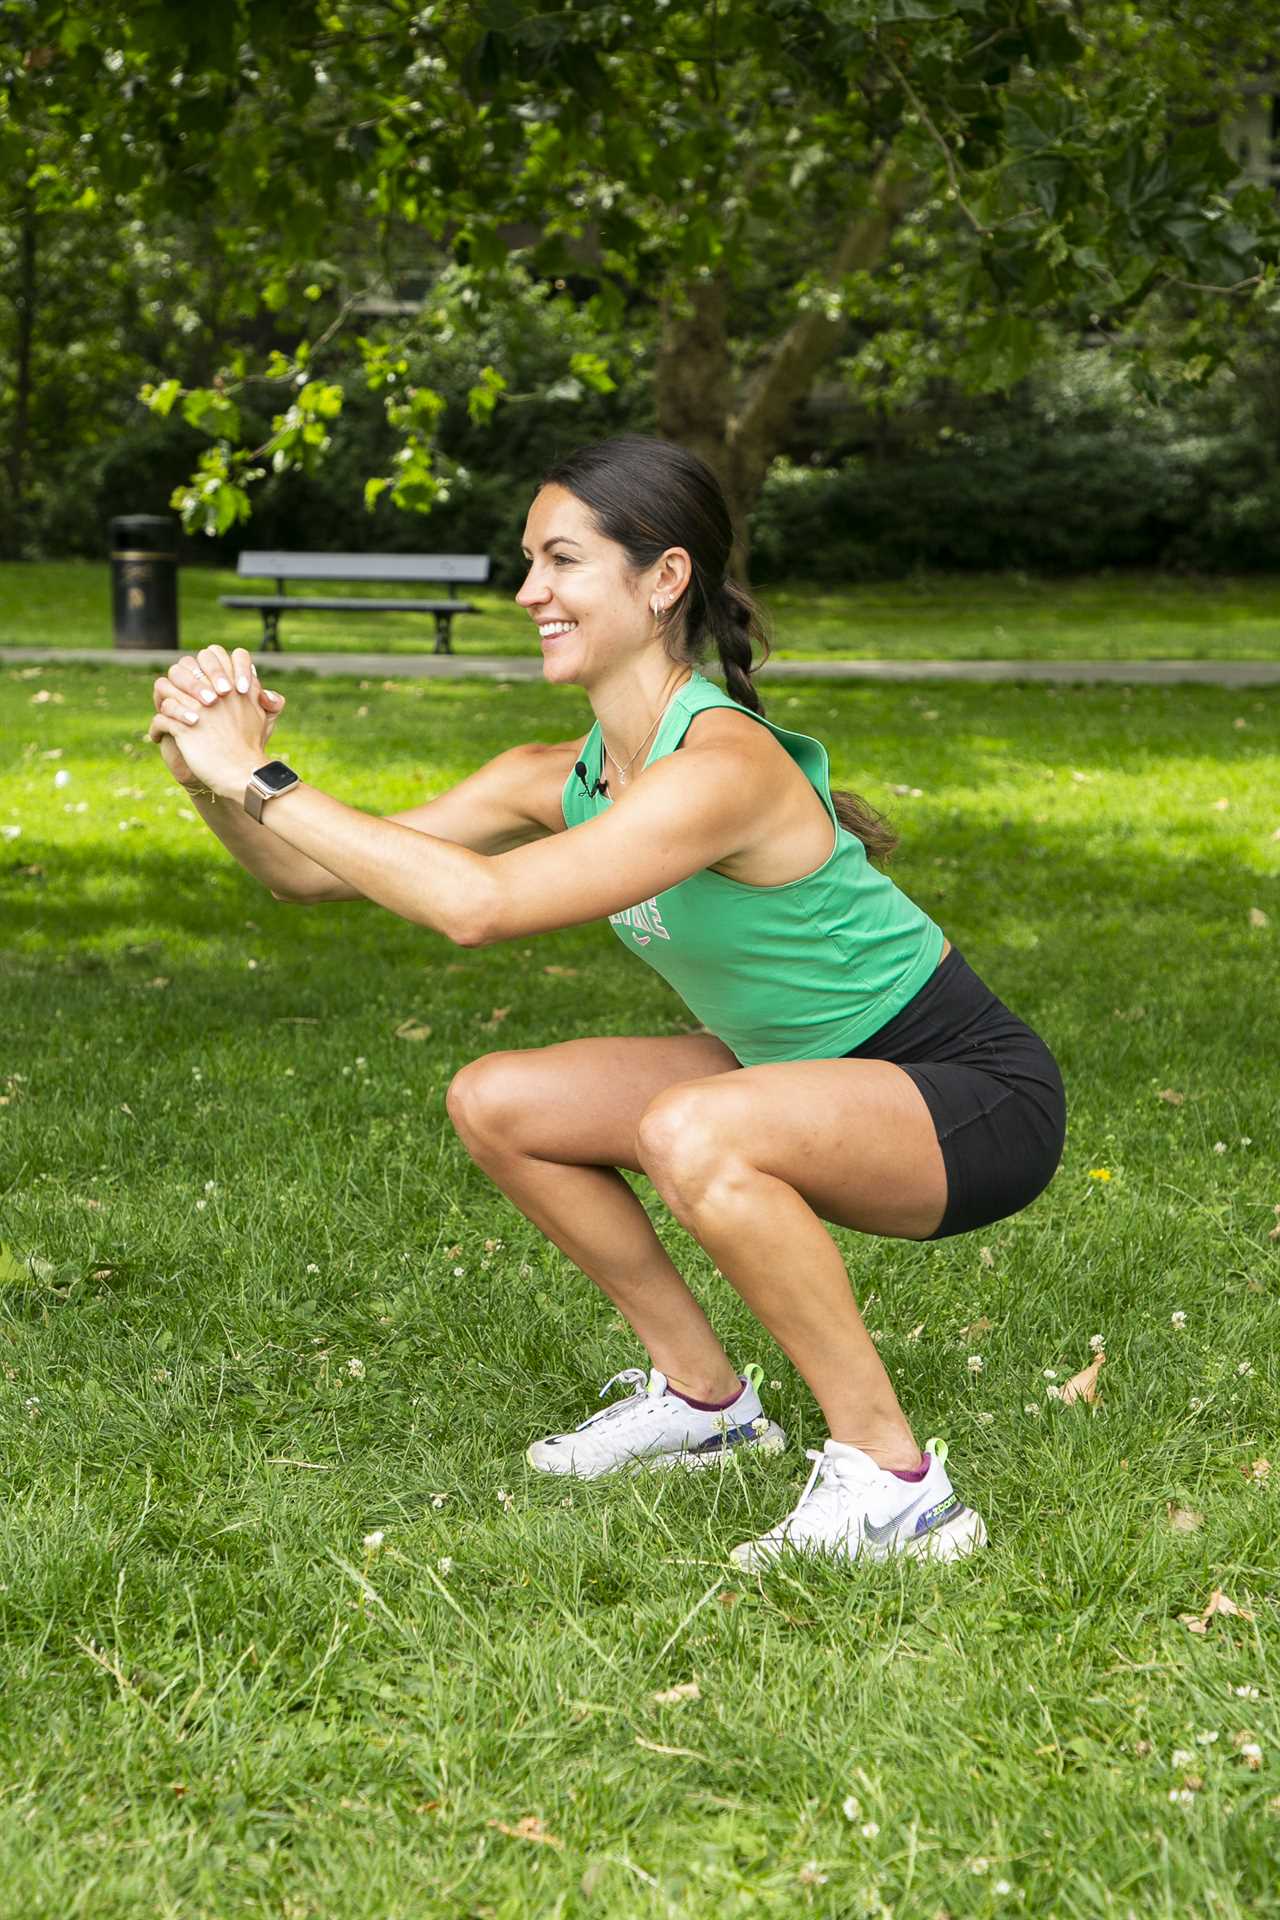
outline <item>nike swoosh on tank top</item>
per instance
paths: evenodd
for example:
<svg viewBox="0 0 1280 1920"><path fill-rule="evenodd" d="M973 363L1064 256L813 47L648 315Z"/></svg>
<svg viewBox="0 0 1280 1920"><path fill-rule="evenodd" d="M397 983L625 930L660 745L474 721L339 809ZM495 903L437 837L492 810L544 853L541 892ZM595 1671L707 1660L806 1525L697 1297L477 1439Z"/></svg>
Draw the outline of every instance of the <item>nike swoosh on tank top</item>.
<svg viewBox="0 0 1280 1920"><path fill-rule="evenodd" d="M828 756L821 742L755 714L697 671L669 702L644 767L677 750L695 714L713 707L731 707L767 727L805 774L824 804L836 835L829 858L807 875L775 886L751 886L708 869L609 917L616 936L667 980L699 1022L724 1042L743 1065L839 1057L866 1040L903 1008L936 969L945 943L942 931L888 876L869 864L863 842L837 822L831 799ZM575 774L564 785L561 810L569 830L593 818L612 804L606 795L589 795ZM598 722L582 750L590 787L602 771L603 747Z"/></svg>

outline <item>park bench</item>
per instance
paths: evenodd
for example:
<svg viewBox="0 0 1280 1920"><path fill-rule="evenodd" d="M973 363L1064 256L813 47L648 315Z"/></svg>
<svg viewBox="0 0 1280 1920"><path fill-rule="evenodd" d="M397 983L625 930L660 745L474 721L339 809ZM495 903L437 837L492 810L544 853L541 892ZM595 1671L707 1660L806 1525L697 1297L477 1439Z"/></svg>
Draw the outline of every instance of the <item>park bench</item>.
<svg viewBox="0 0 1280 1920"><path fill-rule="evenodd" d="M237 571L241 578L275 578L277 591L274 595L221 595L222 606L259 610L263 619L263 650L280 650L279 625L282 612L417 612L434 614L436 626L435 653L452 653L451 624L455 616L481 610L452 594L455 583L482 584L489 578L490 558L484 555L330 553L246 550L239 555ZM449 597L432 599L382 598L364 595L321 597L286 593L285 582L291 580L337 580L376 584L442 584Z"/></svg>

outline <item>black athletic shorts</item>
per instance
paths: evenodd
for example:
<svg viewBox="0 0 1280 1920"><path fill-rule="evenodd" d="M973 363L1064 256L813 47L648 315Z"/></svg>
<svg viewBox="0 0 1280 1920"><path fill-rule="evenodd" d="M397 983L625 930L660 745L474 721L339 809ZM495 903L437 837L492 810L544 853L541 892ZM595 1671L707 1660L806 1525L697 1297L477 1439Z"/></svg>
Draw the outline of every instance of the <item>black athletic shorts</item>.
<svg viewBox="0 0 1280 1920"><path fill-rule="evenodd" d="M946 1170L948 1198L943 1220L930 1239L939 1239L986 1226L1024 1208L1048 1185L1061 1160L1066 1126L1065 1092L1058 1067L1045 1043L986 987L954 946L924 985L897 1015L845 1057L885 1059L900 1066L916 1082L933 1116Z"/></svg>

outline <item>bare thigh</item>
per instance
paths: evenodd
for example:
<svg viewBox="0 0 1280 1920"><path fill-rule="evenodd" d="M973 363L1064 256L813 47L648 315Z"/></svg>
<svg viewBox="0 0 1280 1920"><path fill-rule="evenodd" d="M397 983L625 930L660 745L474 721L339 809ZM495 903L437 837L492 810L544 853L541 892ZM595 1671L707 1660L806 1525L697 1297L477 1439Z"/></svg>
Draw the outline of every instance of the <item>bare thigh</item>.
<svg viewBox="0 0 1280 1920"><path fill-rule="evenodd" d="M672 1086L742 1069L730 1049L709 1033L668 1037L606 1037L579 1039L537 1049L493 1053L476 1059L458 1073L450 1091L449 1110L462 1131L478 1123L491 1138L496 1132L518 1152L563 1164L612 1166L640 1172L636 1140L640 1120L657 1096Z"/></svg>

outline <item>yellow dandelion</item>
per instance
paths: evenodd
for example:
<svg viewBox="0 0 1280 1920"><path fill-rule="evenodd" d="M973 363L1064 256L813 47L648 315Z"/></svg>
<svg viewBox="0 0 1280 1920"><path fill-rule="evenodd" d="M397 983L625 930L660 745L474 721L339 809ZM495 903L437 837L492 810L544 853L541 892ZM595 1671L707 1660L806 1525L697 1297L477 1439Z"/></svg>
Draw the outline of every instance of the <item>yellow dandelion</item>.
<svg viewBox="0 0 1280 1920"><path fill-rule="evenodd" d="M1112 1176L1110 1170L1103 1168L1097 1168L1089 1170L1089 1178L1105 1182L1111 1180Z"/></svg>

